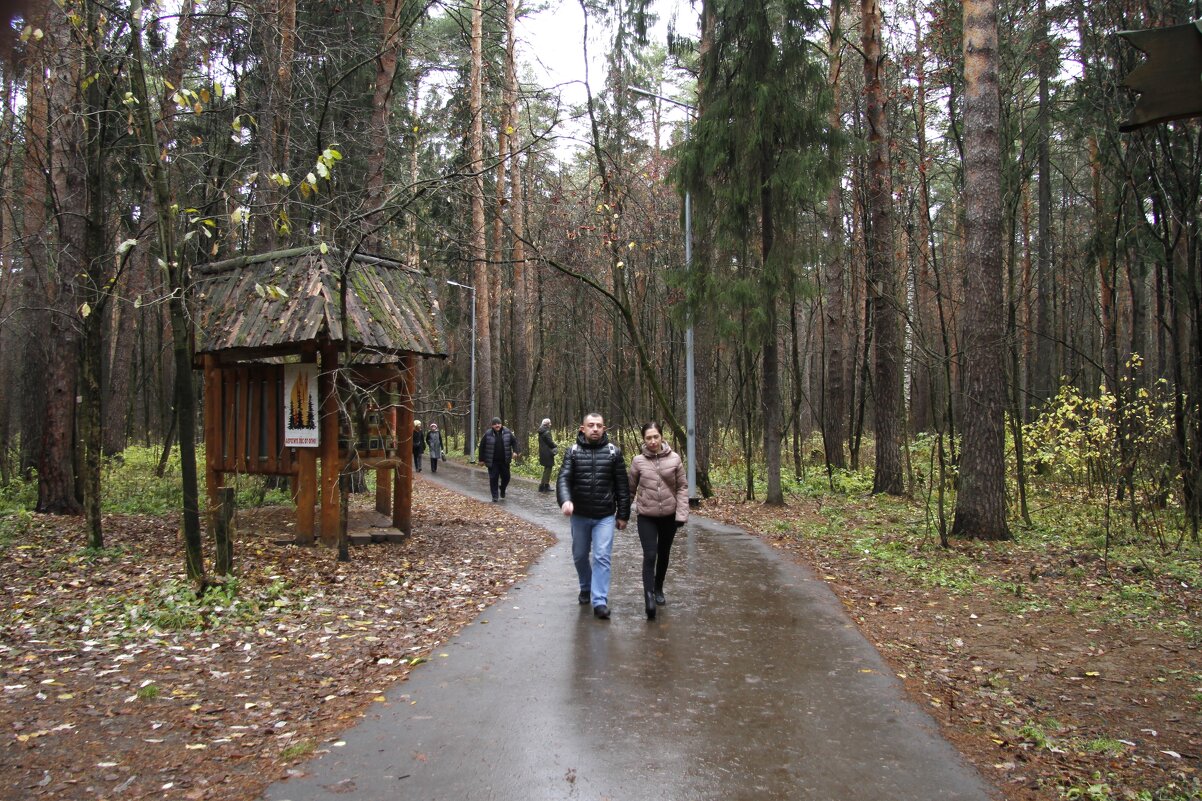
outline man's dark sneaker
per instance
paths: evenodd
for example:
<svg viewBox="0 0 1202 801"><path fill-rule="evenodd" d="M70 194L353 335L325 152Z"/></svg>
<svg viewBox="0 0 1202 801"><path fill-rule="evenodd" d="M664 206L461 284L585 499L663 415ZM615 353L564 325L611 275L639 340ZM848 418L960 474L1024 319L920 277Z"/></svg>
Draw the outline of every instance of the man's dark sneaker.
<svg viewBox="0 0 1202 801"><path fill-rule="evenodd" d="M497 501L498 503L499 499L497 495L493 495L492 498L492 502L496 503Z"/></svg>
<svg viewBox="0 0 1202 801"><path fill-rule="evenodd" d="M590 590L580 590L578 597L578 603L582 605L589 603L590 599Z"/></svg>
<svg viewBox="0 0 1202 801"><path fill-rule="evenodd" d="M500 493L500 498L504 499L505 497L505 492L502 490Z"/></svg>
<svg viewBox="0 0 1202 801"><path fill-rule="evenodd" d="M610 612L607 605L602 604L594 607L594 615L599 619L604 619L606 620L610 618Z"/></svg>

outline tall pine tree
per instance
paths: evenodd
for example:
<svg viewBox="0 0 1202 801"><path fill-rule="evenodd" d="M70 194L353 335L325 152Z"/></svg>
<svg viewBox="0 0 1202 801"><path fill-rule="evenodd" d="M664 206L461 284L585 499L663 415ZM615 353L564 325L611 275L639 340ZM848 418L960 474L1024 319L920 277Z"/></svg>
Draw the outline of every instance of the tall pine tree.
<svg viewBox="0 0 1202 801"><path fill-rule="evenodd" d="M696 195L701 223L716 235L714 274L699 279L724 290L713 302L733 304L726 312L749 321L745 336L758 345L762 362L762 412L767 481L767 504L784 504L780 473L783 420L778 332L779 303L796 291L801 260L799 244L789 240L797 216L808 200L815 208L835 174L835 140L827 112L832 102L825 74L826 54L810 37L820 38L821 9L797 0L712 0L706 9L712 24L712 44L703 54L700 69L699 116L678 168L683 184Z"/></svg>

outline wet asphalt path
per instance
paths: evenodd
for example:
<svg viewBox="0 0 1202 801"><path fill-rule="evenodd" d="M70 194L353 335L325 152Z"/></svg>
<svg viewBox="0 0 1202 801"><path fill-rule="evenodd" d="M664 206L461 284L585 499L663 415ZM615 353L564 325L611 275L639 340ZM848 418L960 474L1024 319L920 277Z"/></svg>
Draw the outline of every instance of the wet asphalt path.
<svg viewBox="0 0 1202 801"><path fill-rule="evenodd" d="M872 646L859 634L827 586L739 529L696 518L677 536L665 590L668 601L655 622L646 621L641 602L640 549L633 529L616 536L610 622L595 620L588 605L579 606L567 524L550 495L536 493L534 483L515 480L502 504L506 511L550 529L561 538L531 569L527 578L388 692L388 703L374 705L344 741L303 766L304 774L276 784L264 796L272 801L329 799L441 801L533 801L567 799L623 801L769 801L800 799L819 801L983 801L997 796L940 736L931 718L903 697L902 689ZM489 499L485 472L449 463L425 477L482 501Z"/></svg>

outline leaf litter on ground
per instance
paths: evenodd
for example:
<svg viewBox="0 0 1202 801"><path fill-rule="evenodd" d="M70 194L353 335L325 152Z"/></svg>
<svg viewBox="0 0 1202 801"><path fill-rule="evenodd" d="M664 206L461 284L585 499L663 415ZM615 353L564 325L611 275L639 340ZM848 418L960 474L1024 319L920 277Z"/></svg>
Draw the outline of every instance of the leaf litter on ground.
<svg viewBox="0 0 1202 801"><path fill-rule="evenodd" d="M289 537L295 516L291 508L246 509L237 515L236 577L199 598L182 576L183 557L176 518L111 514L104 519L106 549L89 553L81 520L37 515L28 539L11 545L0 561L0 584L7 601L0 613L0 715L4 739L0 754L0 800L99 797L232 800L254 798L290 764L326 748L372 704L386 702L388 689L508 590L554 539L546 531L513 518L498 529L496 509L419 480L414 487L413 534L402 543L355 546L349 563L339 563L333 550L275 544ZM368 501L354 495L352 515L370 516Z"/></svg>

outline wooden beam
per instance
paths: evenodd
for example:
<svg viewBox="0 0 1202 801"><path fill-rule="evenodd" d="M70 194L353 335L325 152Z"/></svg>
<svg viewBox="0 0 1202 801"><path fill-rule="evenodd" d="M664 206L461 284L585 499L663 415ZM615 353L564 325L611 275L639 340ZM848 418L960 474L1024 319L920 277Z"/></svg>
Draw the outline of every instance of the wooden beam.
<svg viewBox="0 0 1202 801"><path fill-rule="evenodd" d="M247 460L246 456L248 447L247 438L249 422L253 410L250 409L250 385L249 370L243 367L236 370L237 382L237 397L236 433L234 445L235 450L234 461L237 472L242 473L247 472Z"/></svg>
<svg viewBox="0 0 1202 801"><path fill-rule="evenodd" d="M236 510L234 488L222 488L219 492L220 503L214 512L215 565L214 572L220 576L227 576L232 572L234 555L233 540L234 517Z"/></svg>
<svg viewBox="0 0 1202 801"><path fill-rule="evenodd" d="M248 463L249 469L261 469L266 455L261 451L260 447L264 413L264 371L262 366L248 371L248 432L247 437Z"/></svg>
<svg viewBox="0 0 1202 801"><path fill-rule="evenodd" d="M233 370L221 369L222 393L221 399L222 405L222 428L220 453L220 460L223 471L234 472L236 468L235 461L234 445L236 438L236 420L237 416L236 395L236 378Z"/></svg>
<svg viewBox="0 0 1202 801"><path fill-rule="evenodd" d="M223 482L223 474L221 470L222 438L222 375L215 357L208 355L204 358L204 418L205 470L207 506L209 513L209 526L213 525L212 512L220 505L219 492Z"/></svg>
<svg viewBox="0 0 1202 801"><path fill-rule="evenodd" d="M392 509L394 467L378 467L376 477L376 511L382 514L390 514ZM396 431L396 410L394 406L390 405L379 410L382 427L387 429L386 438L391 440L393 446L391 451L387 451L389 457L396 458L397 454ZM387 392L390 401L392 400L393 388L389 385Z"/></svg>
<svg viewBox="0 0 1202 801"><path fill-rule="evenodd" d="M394 493L393 524L404 536L412 534L412 512L413 478L412 443L414 432L414 400L416 392L416 356L408 353L404 359L404 380L400 383L401 393L397 426L397 442L398 458L402 463L396 474Z"/></svg>
<svg viewBox="0 0 1202 801"><path fill-rule="evenodd" d="M340 514L340 497L338 479L342 467L339 454L339 407L336 380L336 373L338 366L338 353L336 344L325 342L320 347L321 359L318 386L320 396L321 514L321 544L333 547L337 545Z"/></svg>

